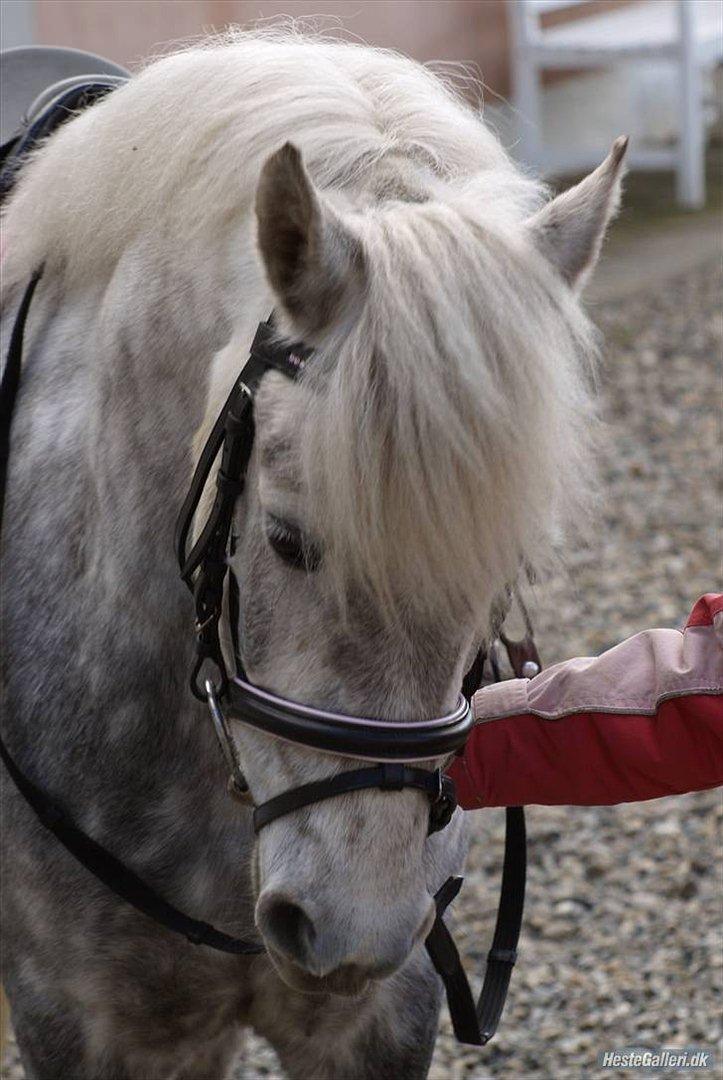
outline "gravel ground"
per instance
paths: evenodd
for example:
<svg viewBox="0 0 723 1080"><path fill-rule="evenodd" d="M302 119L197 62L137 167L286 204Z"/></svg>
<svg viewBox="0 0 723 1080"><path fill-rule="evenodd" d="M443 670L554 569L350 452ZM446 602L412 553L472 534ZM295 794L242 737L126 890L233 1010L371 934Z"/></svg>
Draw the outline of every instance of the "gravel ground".
<svg viewBox="0 0 723 1080"><path fill-rule="evenodd" d="M501 1028L493 1043L481 1051L456 1045L445 1015L432 1069L433 1080L484 1080L489 1077L587 1080L641 1075L631 1070L600 1069L595 1062L600 1051L628 1046L679 1047L692 1044L716 1050L716 1076L723 1076L720 1014L723 967L721 853L723 798L716 791L618 808L532 808L528 811L529 853L528 896L520 955ZM723 283L719 258L714 263L622 302L598 304L592 313L608 339L601 392L610 435L603 459L604 502L594 542L569 553L566 571L535 591L535 622L544 662L600 651L625 636L650 626L679 626L698 595L721 587L721 295ZM465 886L456 904L456 935L469 969L480 974L493 929L503 846L503 812L478 813ZM274 1055L266 1043L251 1036L234 1080L258 1080L281 1075ZM6 1076L19 1080L23 1075L11 1045ZM692 1076L692 1072L656 1071L654 1077Z"/></svg>
<svg viewBox="0 0 723 1080"><path fill-rule="evenodd" d="M716 1049L717 1076L721 1076L721 999L723 968L721 853L723 801L721 790L620 808L529 808L529 873L525 924L506 1011L495 1041L482 1051L457 1046L445 1021L436 1049L433 1080L547 1078L633 1077L638 1072L597 1068L599 1051L633 1045L650 1047L697 1045ZM623 637L651 626L679 626L700 594L721 588L721 366L723 273L718 259L653 293L595 307L593 316L608 340L601 390L609 432L603 463L604 502L594 543L570 552L566 571L536 591L534 620L544 663L600 652ZM465 886L457 902L457 934L468 964L479 971L493 930L504 835L502 811L478 815ZM655 1078L694 1074L659 1070Z"/></svg>

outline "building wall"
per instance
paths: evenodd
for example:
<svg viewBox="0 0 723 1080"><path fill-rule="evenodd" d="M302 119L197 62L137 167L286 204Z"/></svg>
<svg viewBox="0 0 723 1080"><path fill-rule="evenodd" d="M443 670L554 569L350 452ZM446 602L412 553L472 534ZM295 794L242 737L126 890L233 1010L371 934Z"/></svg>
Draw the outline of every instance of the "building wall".
<svg viewBox="0 0 723 1080"><path fill-rule="evenodd" d="M328 16L342 23L352 33L372 44L396 48L422 61L441 60L476 64L478 73L496 94L508 92L506 0L141 0L35 0L36 43L63 45L94 51L130 67L172 42L232 23L251 23L256 19L288 14L297 17L308 15Z"/></svg>

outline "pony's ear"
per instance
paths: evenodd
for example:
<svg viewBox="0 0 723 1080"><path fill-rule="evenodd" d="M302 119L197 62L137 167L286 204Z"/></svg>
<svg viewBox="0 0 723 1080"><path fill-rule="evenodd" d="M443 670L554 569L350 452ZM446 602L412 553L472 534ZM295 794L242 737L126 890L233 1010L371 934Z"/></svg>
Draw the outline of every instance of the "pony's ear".
<svg viewBox="0 0 723 1080"><path fill-rule="evenodd" d="M622 165L628 143L628 137L620 137L615 141L609 154L600 166L575 186L553 199L528 222L535 244L573 289L579 290L597 262L607 225L619 207L621 182L623 171Z"/></svg>
<svg viewBox="0 0 723 1080"><path fill-rule="evenodd" d="M359 297L363 278L363 260L361 242L352 235L340 217L315 189L303 163L300 152L290 143L286 143L268 159L262 169L256 195L256 209L259 247L271 286L302 338L322 331L337 321L352 300Z"/></svg>

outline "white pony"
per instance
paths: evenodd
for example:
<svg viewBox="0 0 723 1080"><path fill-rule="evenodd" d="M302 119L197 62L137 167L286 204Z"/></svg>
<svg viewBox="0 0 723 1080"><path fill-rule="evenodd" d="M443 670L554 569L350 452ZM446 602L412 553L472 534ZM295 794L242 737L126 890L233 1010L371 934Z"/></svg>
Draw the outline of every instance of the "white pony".
<svg viewBox="0 0 723 1080"><path fill-rule="evenodd" d="M80 868L37 823L9 781L4 786L8 857L4 876L5 980L27 1077L214 1079L225 1075L243 1023L268 1037L290 1075L310 1077L424 1077L435 1039L440 986L421 945L432 918L431 894L464 859L460 815L444 833L426 839L426 800L417 792L359 792L287 815L253 841L249 811L225 795L223 767L205 711L188 694L191 610L170 553L174 518L201 440L248 352L255 326L274 309L285 334L315 347L315 356L298 384L268 374L257 397L255 451L237 517L234 566L241 584L240 636L246 670L255 683L295 700L363 716L422 719L450 709L497 597L523 565L542 566L566 522L582 513L590 487L594 414L589 388L596 340L575 295L597 257L606 223L617 206L624 139L591 177L555 200L516 167L478 116L423 67L392 53L279 31L238 34L159 60L51 137L24 169L4 217L4 342L27 279L45 265L27 327L22 389L13 431L4 560L4 735L18 761L77 821L179 907L240 937L261 933L268 953L258 958L231 957L186 944L128 907ZM350 764L246 730L240 736L242 763L256 803ZM299 570L289 556L306 543L322 552L318 567Z"/></svg>

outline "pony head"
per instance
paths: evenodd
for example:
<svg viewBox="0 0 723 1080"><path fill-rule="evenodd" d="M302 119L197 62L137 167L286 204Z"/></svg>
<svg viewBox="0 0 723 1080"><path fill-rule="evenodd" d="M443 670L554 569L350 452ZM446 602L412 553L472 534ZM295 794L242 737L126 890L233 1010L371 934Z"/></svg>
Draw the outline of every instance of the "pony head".
<svg viewBox="0 0 723 1080"><path fill-rule="evenodd" d="M430 717L452 707L467 664L487 629L495 599L523 567L544 563L564 523L581 512L589 495L592 406L589 377L596 344L575 296L598 256L606 224L617 206L625 140L618 140L604 163L581 183L520 221L511 214L490 215L473 180L454 186L389 166L384 175L384 198L318 191L295 147L288 143L270 157L261 171L256 200L259 251L284 333L316 349L300 381L292 385L276 372L265 378L257 398L255 447L234 562L243 597L240 635L251 680L298 701L361 715L398 719ZM426 800L416 792L362 792L301 810L264 828L257 850L257 922L282 976L299 988L350 992L399 968L434 919L428 877L440 876L449 835L426 844ZM255 802L354 765L245 731L240 751Z"/></svg>

